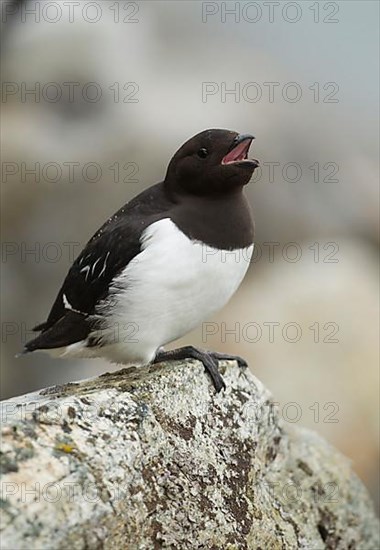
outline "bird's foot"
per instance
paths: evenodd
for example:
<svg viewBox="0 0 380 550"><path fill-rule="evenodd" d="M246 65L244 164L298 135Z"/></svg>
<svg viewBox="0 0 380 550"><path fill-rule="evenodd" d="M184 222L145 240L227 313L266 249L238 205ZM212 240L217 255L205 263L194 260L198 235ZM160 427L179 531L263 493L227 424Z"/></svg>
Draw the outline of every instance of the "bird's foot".
<svg viewBox="0 0 380 550"><path fill-rule="evenodd" d="M243 369L244 369L248 368L248 364L245 359L241 358L243 357L228 354L216 352L212 351L213 352L207 352L217 361L236 361L239 367Z"/></svg>
<svg viewBox="0 0 380 550"><path fill-rule="evenodd" d="M187 346L168 351L165 351L160 348L157 353L152 363L158 363L163 361L180 360L188 359L189 358L196 359L202 362L212 381L216 391L219 392L227 387L218 369L218 359L225 359L232 356L226 356L212 352L201 350L192 346ZM237 359L235 356L233 359Z"/></svg>

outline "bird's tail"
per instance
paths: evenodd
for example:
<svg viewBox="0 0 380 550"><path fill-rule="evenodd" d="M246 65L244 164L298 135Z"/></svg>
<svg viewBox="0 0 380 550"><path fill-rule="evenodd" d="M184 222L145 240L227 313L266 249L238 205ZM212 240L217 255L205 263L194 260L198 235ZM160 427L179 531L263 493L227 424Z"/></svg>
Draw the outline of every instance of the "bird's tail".
<svg viewBox="0 0 380 550"><path fill-rule="evenodd" d="M38 350L42 350L53 349L67 346L74 343L81 341L87 338L91 328L87 315L71 310L69 310L55 323L51 327L46 329L46 323L37 326L34 330L42 330L41 334L27 342L19 355L21 355Z"/></svg>
<svg viewBox="0 0 380 550"><path fill-rule="evenodd" d="M32 331L39 332L39 331L43 331L48 327L48 323L46 322L44 322L32 328Z"/></svg>

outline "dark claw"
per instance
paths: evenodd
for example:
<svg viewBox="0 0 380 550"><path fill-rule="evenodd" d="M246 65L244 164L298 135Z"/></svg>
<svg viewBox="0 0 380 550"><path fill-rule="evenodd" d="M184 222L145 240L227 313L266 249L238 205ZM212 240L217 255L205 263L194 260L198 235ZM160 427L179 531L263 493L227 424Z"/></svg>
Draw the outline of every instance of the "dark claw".
<svg viewBox="0 0 380 550"><path fill-rule="evenodd" d="M218 369L218 358L214 356L213 352L209 352L198 349L192 346L186 346L184 347L169 351L158 350L153 363L157 363L162 361L179 360L190 358L196 359L202 362L212 381L217 393L226 388L225 383Z"/></svg>
<svg viewBox="0 0 380 550"><path fill-rule="evenodd" d="M209 352L213 357L215 360L220 361L235 361L237 362L239 367L243 369L244 369L248 368L248 364L245 359L241 357L217 352Z"/></svg>

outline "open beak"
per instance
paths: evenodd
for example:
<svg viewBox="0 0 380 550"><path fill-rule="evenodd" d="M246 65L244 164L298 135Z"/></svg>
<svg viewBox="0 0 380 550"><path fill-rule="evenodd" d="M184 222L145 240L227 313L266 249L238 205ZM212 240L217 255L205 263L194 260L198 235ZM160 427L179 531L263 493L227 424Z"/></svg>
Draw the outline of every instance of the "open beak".
<svg viewBox="0 0 380 550"><path fill-rule="evenodd" d="M231 145L229 152L225 155L221 161L222 165L235 164L239 166L243 166L253 168L257 168L259 165L259 161L255 159L248 159L248 154L251 143L255 139L253 135L247 134L240 134L236 136Z"/></svg>

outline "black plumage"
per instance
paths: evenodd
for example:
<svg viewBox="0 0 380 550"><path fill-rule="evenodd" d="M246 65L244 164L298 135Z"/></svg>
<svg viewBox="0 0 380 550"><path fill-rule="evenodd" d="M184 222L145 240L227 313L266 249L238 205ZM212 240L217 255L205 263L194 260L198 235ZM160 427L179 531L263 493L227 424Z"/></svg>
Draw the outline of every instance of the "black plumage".
<svg viewBox="0 0 380 550"><path fill-rule="evenodd" d="M213 311L213 301L208 302L195 295L188 308L188 319L182 319L183 332L178 335L177 320L169 315L172 310L165 300L181 300L181 282L172 277L173 272L197 287L195 274L199 273L200 281L206 273L207 283L212 286L209 293L218 301L225 295L226 302L230 295L229 282L213 284L202 259L194 253L194 245L228 251L253 249L254 226L249 205L242 189L249 181L259 162L246 158L253 137L226 130L207 130L187 141L171 159L164 180L142 192L110 217L89 241L70 269L45 322L33 329L42 333L26 344L24 353L41 349L51 350L64 348L61 355L73 344L79 343L78 350L91 350L90 356L103 356L120 361L153 361L162 355L161 347L191 329L195 314L202 320L201 311ZM136 323L138 317L139 340L133 345L126 346L123 340L113 340L111 332L114 311L119 324L127 320ZM170 230L170 238L164 233L152 247L146 240L157 234L149 232L156 222L164 222ZM218 390L224 386L213 358L203 356L205 366L210 373ZM135 291L133 277L137 271L141 279L137 284L149 282L149 287L144 287L150 295L151 303L141 303L145 298ZM131 269L133 260L139 261L147 245L153 261L143 264L143 270ZM241 257L235 268L226 272L236 280L245 273L247 267ZM164 277L149 277L155 272L151 265L159 265L170 281L169 287ZM154 254L159 258L161 254L170 258L170 265L155 264ZM176 270L177 258L181 258L179 266L187 265L192 275ZM219 261L223 264L224 260L214 259L214 275L220 277ZM154 331L155 318L162 320L164 331ZM135 311L132 319L125 305L129 303ZM202 353L193 351L192 356L199 359ZM155 332L166 335L155 340ZM181 245L187 252L177 250ZM176 358L171 351L170 359Z"/></svg>
<svg viewBox="0 0 380 550"><path fill-rule="evenodd" d="M59 341L59 347L73 343L83 339L99 324L99 320L95 314L95 306L101 301L107 297L110 285L113 280L141 251L141 235L145 228L161 217L162 211L167 209L174 203L169 199L169 194L162 191L163 184L159 183L138 195L109 218L88 242L81 253L74 262L67 275L49 314L47 321L36 326L33 330L43 332L39 337L26 344L26 348L31 351L40 348L45 348L49 349L57 347L54 343ZM57 338L51 329L56 326L58 334ZM67 317L66 323L62 320Z"/></svg>

